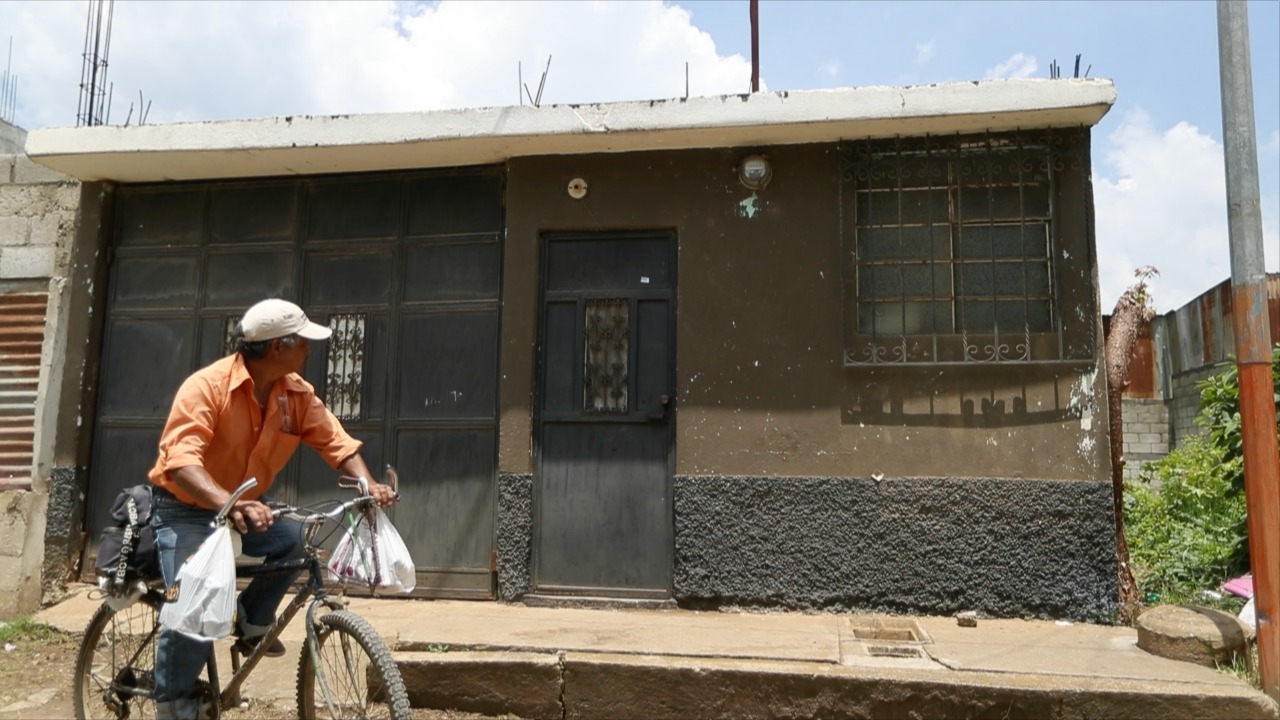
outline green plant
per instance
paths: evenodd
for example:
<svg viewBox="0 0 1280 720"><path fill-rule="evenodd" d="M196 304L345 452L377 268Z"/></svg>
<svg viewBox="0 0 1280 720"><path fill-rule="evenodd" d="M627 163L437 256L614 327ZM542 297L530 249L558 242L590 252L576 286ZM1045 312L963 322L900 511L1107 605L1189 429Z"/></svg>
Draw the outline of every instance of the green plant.
<svg viewBox="0 0 1280 720"><path fill-rule="evenodd" d="M60 634L57 629L49 626L34 622L28 617L18 617L0 625L0 645L16 641L43 641Z"/></svg>
<svg viewBox="0 0 1280 720"><path fill-rule="evenodd" d="M1225 371L1200 382L1197 386L1201 395L1196 423L1205 428L1214 446L1225 460L1242 457L1243 453L1238 374L1237 367L1233 362ZM1275 345L1272 351L1273 392L1280 396L1280 345ZM1243 466L1232 467L1229 479L1235 490L1242 490L1244 481ZM1280 414L1277 418L1277 429L1280 430Z"/></svg>
<svg viewBox="0 0 1280 720"><path fill-rule="evenodd" d="M1244 533L1245 501L1243 493L1233 488L1231 479L1243 461L1238 456L1225 460L1209 436L1199 435L1187 439L1182 446L1161 460L1146 466L1137 483L1131 483L1126 492L1125 517L1133 569L1143 592L1155 593L1165 599L1203 601L1201 591L1215 588L1223 581L1248 569L1246 558L1241 552L1247 539ZM1161 483L1158 490L1152 486L1157 479Z"/></svg>

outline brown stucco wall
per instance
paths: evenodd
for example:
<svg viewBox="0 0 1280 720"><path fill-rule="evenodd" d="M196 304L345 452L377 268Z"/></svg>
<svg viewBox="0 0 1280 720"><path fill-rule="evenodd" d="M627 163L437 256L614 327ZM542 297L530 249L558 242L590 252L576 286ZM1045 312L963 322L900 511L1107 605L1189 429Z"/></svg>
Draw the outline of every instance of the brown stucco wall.
<svg viewBox="0 0 1280 720"><path fill-rule="evenodd" d="M529 473L533 459L531 435L535 388L540 236L541 232L674 229L678 240L676 475L960 477L1031 477L1068 480L1105 480L1108 476L1104 377L1095 370L1101 349L1093 348L1094 363L1060 366L846 368L843 363L843 307L837 146L798 146L513 159L509 164L502 326L500 472ZM1069 238L1059 268L1064 310L1083 319L1084 342L1099 336L1090 221L1085 215L1061 223ZM772 183L758 195L754 214L749 212L752 193L736 180L735 162L750 151L765 151L775 167ZM586 178L591 189L584 200L571 200L565 189L574 177ZM1086 167L1080 185L1087 195Z"/></svg>

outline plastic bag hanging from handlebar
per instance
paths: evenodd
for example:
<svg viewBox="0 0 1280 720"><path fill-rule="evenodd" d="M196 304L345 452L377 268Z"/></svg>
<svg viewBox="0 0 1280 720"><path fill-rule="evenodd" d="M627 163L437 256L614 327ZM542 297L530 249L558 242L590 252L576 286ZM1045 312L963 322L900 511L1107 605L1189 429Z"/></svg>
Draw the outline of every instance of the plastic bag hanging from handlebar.
<svg viewBox="0 0 1280 720"><path fill-rule="evenodd" d="M160 614L160 624L166 628L205 638L220 638L231 634L236 601L236 586L235 565L230 528L224 522L204 541L179 570L173 586L168 589L165 603Z"/></svg>
<svg viewBox="0 0 1280 720"><path fill-rule="evenodd" d="M405 593L411 592L416 585L416 568L411 556L399 534L380 508L374 507L358 519L338 543L328 564L331 579L337 581L354 581L368 586L372 589L382 589Z"/></svg>

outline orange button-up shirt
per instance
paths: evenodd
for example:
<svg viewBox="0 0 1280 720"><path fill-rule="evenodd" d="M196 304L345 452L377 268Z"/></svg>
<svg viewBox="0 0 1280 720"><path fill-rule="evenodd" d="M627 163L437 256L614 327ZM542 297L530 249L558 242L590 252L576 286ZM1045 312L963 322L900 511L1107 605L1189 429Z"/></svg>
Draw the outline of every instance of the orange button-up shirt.
<svg viewBox="0 0 1280 720"><path fill-rule="evenodd" d="M191 375L178 390L159 443L159 457L149 474L150 480L188 504L199 504L174 481L168 473L186 466L197 465L204 467L218 484L230 493L248 478L256 478L259 484L242 497L256 500L270 488L276 474L287 464L301 441L315 449L330 466L336 468L360 450L361 443L348 435L336 418L315 395L314 387L293 372L275 381L264 410L255 402L253 381L239 353L219 360Z"/></svg>

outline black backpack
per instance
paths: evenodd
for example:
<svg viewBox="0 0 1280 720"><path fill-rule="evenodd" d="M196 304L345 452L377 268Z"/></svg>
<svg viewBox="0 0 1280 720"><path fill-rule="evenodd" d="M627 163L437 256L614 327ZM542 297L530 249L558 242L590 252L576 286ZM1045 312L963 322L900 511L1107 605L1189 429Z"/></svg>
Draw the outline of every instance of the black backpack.
<svg viewBox="0 0 1280 720"><path fill-rule="evenodd" d="M97 576L110 578L110 592L122 592L128 583L134 580L152 581L162 577L150 519L152 499L152 484L146 483L123 489L113 502L111 516L115 524L104 529L100 537L96 565Z"/></svg>

